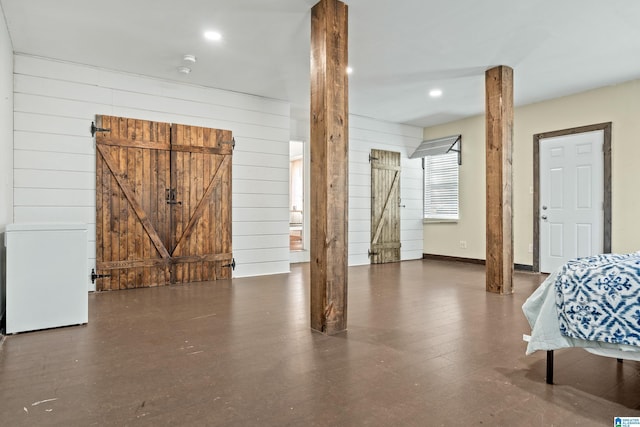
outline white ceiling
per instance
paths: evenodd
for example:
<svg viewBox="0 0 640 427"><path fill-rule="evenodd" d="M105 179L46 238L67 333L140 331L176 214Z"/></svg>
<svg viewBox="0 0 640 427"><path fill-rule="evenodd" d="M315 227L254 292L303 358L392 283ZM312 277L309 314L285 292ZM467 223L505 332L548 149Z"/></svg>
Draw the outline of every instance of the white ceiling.
<svg viewBox="0 0 640 427"><path fill-rule="evenodd" d="M494 65L508 65L514 68L516 105L526 104L620 82L640 77L640 0L526 0L346 0L349 7L349 63L355 70L350 79L350 113L384 120L427 126L484 112L484 71ZM316 0L0 0L7 22L15 51L166 79L243 92L291 101L293 116L308 118L310 11ZM199 58L190 75L181 75L176 70L185 54L194 54ZM223 34L223 41L217 44L203 40L203 31L214 28ZM439 99L428 98L428 90L441 87L445 94Z"/></svg>

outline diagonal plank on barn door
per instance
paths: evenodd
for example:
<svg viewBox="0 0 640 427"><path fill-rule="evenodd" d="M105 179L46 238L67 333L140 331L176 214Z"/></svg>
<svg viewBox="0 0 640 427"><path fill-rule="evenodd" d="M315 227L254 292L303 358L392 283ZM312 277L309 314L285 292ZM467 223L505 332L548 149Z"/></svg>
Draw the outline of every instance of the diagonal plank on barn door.
<svg viewBox="0 0 640 427"><path fill-rule="evenodd" d="M163 259L171 258L168 252L160 238L137 199L134 190L130 188L129 183L127 183L127 175L120 171L115 161L106 149L98 145L97 148L106 164L116 180L127 201L135 213L158 252ZM135 247L138 244L133 240Z"/></svg>
<svg viewBox="0 0 640 427"><path fill-rule="evenodd" d="M168 207L164 199L164 192L169 183L169 159L170 137L169 124L106 116L97 116L97 127L110 129L110 132L99 132L96 136L96 208L96 268L98 274L110 274L110 278L98 280L97 290L108 290L168 284L169 278L170 257L167 247L170 242Z"/></svg>
<svg viewBox="0 0 640 427"><path fill-rule="evenodd" d="M182 249L182 244L188 240L195 228L195 226L202 217L204 212L209 206L211 202L211 197L222 178L222 175L231 159L227 156L219 163L215 173L211 180L208 184L203 196L199 201L185 228L182 232L182 234L177 240L176 246L172 252L172 256L180 256Z"/></svg>
<svg viewBox="0 0 640 427"><path fill-rule="evenodd" d="M232 135L229 131L174 124L171 129L172 135L172 148L171 157L173 185L176 191L176 202L172 210L172 222L174 227L171 240L171 256L175 267L172 271L171 282L176 283L213 280L230 277L230 267L224 267L232 262L231 230L231 175Z"/></svg>
<svg viewBox="0 0 640 427"><path fill-rule="evenodd" d="M373 149L371 153L371 242L370 252L372 263L380 263L395 262L400 260L400 189L400 153Z"/></svg>

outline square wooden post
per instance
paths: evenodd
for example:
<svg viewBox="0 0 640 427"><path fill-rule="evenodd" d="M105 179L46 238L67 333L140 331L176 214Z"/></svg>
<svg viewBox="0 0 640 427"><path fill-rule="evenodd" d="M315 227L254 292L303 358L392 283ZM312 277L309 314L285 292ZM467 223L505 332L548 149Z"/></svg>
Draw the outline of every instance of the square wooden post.
<svg viewBox="0 0 640 427"><path fill-rule="evenodd" d="M513 291L513 221L512 208L513 202L512 175L513 127L513 70L507 66L498 66L486 71L486 291L496 293L510 295Z"/></svg>
<svg viewBox="0 0 640 427"><path fill-rule="evenodd" d="M348 80L346 70L348 63L347 39L348 22L347 5L337 0L322 0L313 7L311 19L311 213L311 263L310 267L311 279L311 328L329 335L346 330L347 320L348 211Z"/></svg>

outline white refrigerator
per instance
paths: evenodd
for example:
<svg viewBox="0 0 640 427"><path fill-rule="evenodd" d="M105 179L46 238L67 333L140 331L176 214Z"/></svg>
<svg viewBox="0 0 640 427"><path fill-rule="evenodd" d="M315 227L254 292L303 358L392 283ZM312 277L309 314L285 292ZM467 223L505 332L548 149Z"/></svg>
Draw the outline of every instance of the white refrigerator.
<svg viewBox="0 0 640 427"><path fill-rule="evenodd" d="M89 278L87 256L87 226L83 224L43 224L26 223L7 225L5 234L6 260L6 333L15 333L64 326L88 323L88 284Z"/></svg>

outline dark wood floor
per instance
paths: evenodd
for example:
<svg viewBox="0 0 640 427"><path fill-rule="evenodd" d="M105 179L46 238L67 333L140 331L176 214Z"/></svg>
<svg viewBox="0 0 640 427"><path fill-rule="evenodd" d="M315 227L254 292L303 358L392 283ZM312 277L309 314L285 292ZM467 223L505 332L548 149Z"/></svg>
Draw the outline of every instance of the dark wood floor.
<svg viewBox="0 0 640 427"><path fill-rule="evenodd" d="M349 332L331 338L309 331L308 265L295 265L291 274L240 279L203 284L93 294L89 296L90 320L88 325L7 336L0 352L0 426L42 425L79 426L98 425L323 426L433 426L448 425L522 426L613 425L613 416L640 416L640 363L593 356L578 348L556 352L556 386L544 384L544 353L526 357L522 334L529 330L519 307L544 277L535 274L515 273L515 296L501 296L485 293L483 266L435 261L414 261L402 263L349 268Z"/></svg>

